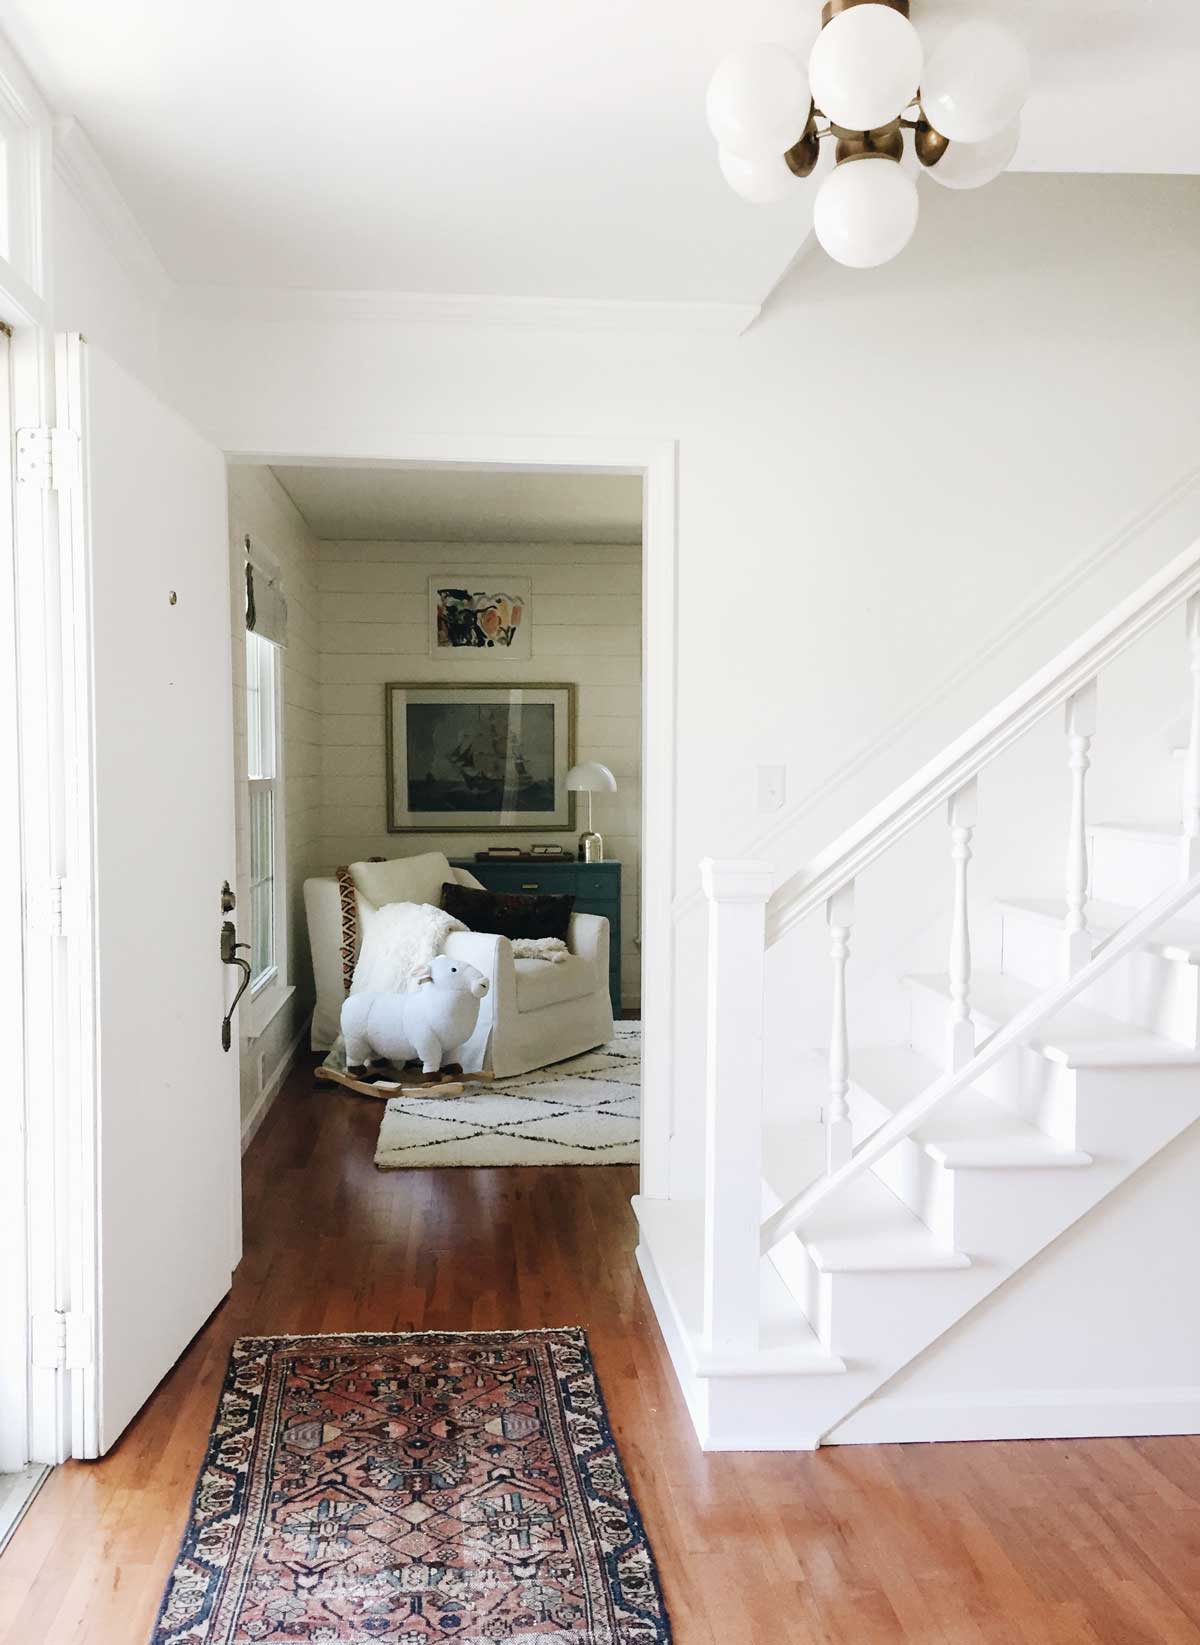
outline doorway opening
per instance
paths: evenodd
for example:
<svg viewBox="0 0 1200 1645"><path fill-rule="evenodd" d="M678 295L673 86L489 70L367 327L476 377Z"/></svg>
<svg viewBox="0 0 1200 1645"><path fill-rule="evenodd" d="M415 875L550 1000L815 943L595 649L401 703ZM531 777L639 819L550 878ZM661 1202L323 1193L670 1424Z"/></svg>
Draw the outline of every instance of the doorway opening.
<svg viewBox="0 0 1200 1645"><path fill-rule="evenodd" d="M641 1155L637 1094L643 986L644 519L644 475L567 466L287 460L230 463L239 900L252 953L275 955L274 981L242 1016L242 1138L253 1137L293 1061L308 1047L325 1054L337 1038L347 985L408 936L367 935L377 908L400 903L438 907L468 930L445 933L435 946L484 974L488 994L462 1058L493 1079L464 1087L488 1102L462 1102L453 1091L389 1105L376 1162L386 1169L430 1164L582 1163L628 1163ZM284 613L274 638L246 632L246 569ZM548 922L497 962L495 936L514 915ZM352 871L354 932L350 933L338 869ZM276 695L275 720L263 721L264 679ZM278 798L263 802L265 782L277 784Z"/></svg>

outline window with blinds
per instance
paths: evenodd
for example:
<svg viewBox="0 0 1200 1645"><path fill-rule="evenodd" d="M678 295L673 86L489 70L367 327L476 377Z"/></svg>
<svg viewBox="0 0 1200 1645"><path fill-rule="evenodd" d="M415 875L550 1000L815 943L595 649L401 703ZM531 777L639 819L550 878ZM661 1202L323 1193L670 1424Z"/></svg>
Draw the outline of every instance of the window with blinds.
<svg viewBox="0 0 1200 1645"><path fill-rule="evenodd" d="M278 968L277 843L279 807L283 801L279 791L278 739L279 649L253 631L246 632L247 755L249 787L249 909L252 994L258 992L276 977Z"/></svg>

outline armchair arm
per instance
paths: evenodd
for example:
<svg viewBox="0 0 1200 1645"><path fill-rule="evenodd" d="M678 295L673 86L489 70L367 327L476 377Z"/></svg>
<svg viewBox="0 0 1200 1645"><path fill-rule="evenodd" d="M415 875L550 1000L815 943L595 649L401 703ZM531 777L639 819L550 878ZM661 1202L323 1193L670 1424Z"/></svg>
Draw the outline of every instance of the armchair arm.
<svg viewBox="0 0 1200 1645"><path fill-rule="evenodd" d="M516 992L516 978L512 948L509 938L490 933L464 931L450 933L444 943L444 953L474 966L489 980L489 991L481 1009L481 1018L485 1013L491 1019L500 1013L502 1001L515 1010Z"/></svg>
<svg viewBox="0 0 1200 1645"><path fill-rule="evenodd" d="M576 913L571 916L567 939L568 946L572 954L591 962L595 976L607 986L609 967L609 953L610 931L609 922L606 917L582 913Z"/></svg>

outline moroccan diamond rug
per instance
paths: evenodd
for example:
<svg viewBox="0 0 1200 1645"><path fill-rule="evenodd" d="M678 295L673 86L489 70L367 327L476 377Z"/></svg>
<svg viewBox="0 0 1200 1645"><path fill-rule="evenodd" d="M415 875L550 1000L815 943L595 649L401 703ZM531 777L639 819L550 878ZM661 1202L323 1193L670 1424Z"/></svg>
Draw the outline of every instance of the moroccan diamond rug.
<svg viewBox="0 0 1200 1645"><path fill-rule="evenodd" d="M178 1559L150 1645L250 1645L259 1640L327 1645L443 1645L663 1645L671 1639L653 1559L615 1447L583 1330L569 1328L545 1331L242 1338L236 1341Z"/></svg>
<svg viewBox="0 0 1200 1645"><path fill-rule="evenodd" d="M383 1170L446 1166L495 1166L553 1164L599 1165L637 1162L641 1079L641 1023L618 1022L613 1041L595 1051L453 1098L392 1098L386 1106L375 1156L375 1164Z"/></svg>

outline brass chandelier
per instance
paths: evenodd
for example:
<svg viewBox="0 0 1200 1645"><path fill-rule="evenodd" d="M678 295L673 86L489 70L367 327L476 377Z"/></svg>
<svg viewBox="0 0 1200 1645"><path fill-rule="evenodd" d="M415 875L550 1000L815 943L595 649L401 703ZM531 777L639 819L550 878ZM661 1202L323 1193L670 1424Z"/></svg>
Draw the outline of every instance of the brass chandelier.
<svg viewBox="0 0 1200 1645"><path fill-rule="evenodd" d="M1018 145L1020 112L1029 91L1029 62L1024 46L1008 30L989 20L965 21L952 28L927 59L909 15L909 0L826 0L821 29L806 67L782 44L755 44L734 51L718 66L708 87L707 112L725 179L740 196L760 205L779 202L816 169L824 141L834 144L835 167L820 185L814 204L814 233L829 255L847 267L866 268L888 262L902 251L915 232L919 207L916 182L902 166L907 131L920 168L936 182L953 190L981 187L1006 169Z"/></svg>

